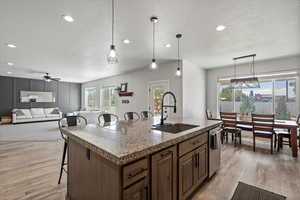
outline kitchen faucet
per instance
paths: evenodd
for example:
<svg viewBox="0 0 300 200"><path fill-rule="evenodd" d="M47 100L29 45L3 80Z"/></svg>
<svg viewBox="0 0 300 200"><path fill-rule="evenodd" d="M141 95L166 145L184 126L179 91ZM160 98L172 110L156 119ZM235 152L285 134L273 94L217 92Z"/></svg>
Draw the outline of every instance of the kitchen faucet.
<svg viewBox="0 0 300 200"><path fill-rule="evenodd" d="M175 93L173 93L170 91L166 92L163 95L161 105L161 116L160 125L164 125L164 120L167 118L164 118L164 108L168 108L169 107L174 108L174 113L176 113L176 98L174 94ZM173 97L174 101L174 105L164 105L164 100L165 96L168 96L166 95L171 95Z"/></svg>

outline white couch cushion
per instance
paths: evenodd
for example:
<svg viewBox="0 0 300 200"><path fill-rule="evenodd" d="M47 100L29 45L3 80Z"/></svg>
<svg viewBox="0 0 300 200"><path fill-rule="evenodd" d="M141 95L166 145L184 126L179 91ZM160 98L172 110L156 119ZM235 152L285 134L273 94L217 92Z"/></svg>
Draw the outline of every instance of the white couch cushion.
<svg viewBox="0 0 300 200"><path fill-rule="evenodd" d="M33 118L42 118L46 117L45 113L43 108L31 108L30 111L32 115Z"/></svg>
<svg viewBox="0 0 300 200"><path fill-rule="evenodd" d="M18 109L25 115L23 116L17 116L17 118L24 119L31 119L32 117L31 113L29 109Z"/></svg>
<svg viewBox="0 0 300 200"><path fill-rule="evenodd" d="M44 110L46 117L53 118L54 117L58 117L59 118L60 117L60 113L59 108L45 108Z"/></svg>

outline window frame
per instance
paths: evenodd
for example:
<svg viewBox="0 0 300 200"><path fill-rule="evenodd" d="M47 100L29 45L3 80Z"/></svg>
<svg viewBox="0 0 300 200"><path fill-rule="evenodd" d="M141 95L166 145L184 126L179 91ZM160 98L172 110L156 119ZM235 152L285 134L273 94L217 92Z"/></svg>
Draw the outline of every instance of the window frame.
<svg viewBox="0 0 300 200"><path fill-rule="evenodd" d="M102 86L99 90L99 106L102 111L105 111L105 106L103 106L102 98L103 98L102 90L106 89L111 88L115 89L117 87L113 85L108 85L106 86ZM111 101L109 104L109 107L112 108L114 108L115 112L117 112L118 104L118 95L116 91L116 105L114 106L111 105ZM113 112L112 114L117 114Z"/></svg>
<svg viewBox="0 0 300 200"><path fill-rule="evenodd" d="M90 110L95 110L97 107L97 88L95 87L86 87L88 88L84 88L84 103L85 109ZM93 108L88 106L88 96L86 94L87 91L91 91L89 90L95 90L95 104Z"/></svg>

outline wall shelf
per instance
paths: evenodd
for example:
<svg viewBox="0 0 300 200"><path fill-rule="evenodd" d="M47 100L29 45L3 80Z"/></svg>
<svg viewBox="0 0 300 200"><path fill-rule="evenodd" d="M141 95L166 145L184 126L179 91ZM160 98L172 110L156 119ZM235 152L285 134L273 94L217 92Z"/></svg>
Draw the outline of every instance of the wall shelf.
<svg viewBox="0 0 300 200"><path fill-rule="evenodd" d="M128 96L133 96L134 93L132 92L119 92L119 95L120 97L125 96L130 97Z"/></svg>

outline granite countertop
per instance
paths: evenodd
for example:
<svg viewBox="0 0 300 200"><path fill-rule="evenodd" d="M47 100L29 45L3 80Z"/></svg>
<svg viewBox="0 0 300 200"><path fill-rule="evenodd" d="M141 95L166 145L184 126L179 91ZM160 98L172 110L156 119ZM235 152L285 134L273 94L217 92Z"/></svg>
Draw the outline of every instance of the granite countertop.
<svg viewBox="0 0 300 200"><path fill-rule="evenodd" d="M165 121L165 123L186 123L200 126L195 128L175 134L151 129L153 124L159 124L159 119L157 118L147 120L129 121L121 121L117 124L109 124L104 127L98 124L88 124L87 126L77 127L64 127L62 132L75 141L97 153L101 156L109 160L118 165L123 165L132 161L140 158L182 141L218 126L222 122L203 119L204 120L198 120L178 118Z"/></svg>

